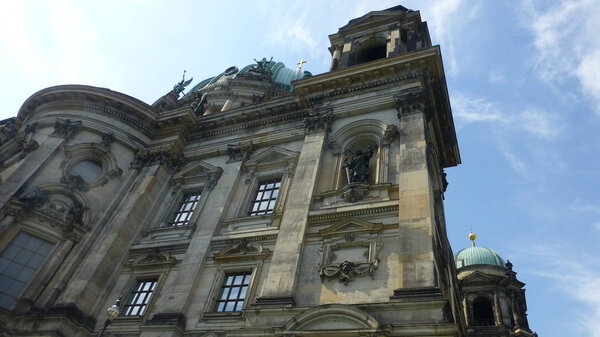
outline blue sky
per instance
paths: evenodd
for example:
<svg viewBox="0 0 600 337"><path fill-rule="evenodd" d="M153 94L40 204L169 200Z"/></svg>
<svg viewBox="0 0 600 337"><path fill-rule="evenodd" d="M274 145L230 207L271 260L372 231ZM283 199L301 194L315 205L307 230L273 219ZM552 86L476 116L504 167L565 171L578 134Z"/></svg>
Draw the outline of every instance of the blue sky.
<svg viewBox="0 0 600 337"><path fill-rule="evenodd" d="M494 249L512 261L520 279L526 283L530 325L543 337L600 337L600 269L598 241L600 237L600 160L600 32L600 2L588 0L502 1L449 0L433 1L243 1L5 1L0 4L0 73L4 81L0 93L0 119L16 115L21 104L34 92L53 85L76 83L109 88L151 103L170 90L185 69L195 82L219 73L231 65L242 66L253 62L253 58L271 57L293 68L299 59L309 60L304 67L316 74L328 71L328 36L353 18L399 4L420 11L423 19L427 21L434 44L441 45L463 165L446 170L450 184L446 196L447 229L455 252L469 245L466 235L471 228L479 235L478 244Z"/></svg>

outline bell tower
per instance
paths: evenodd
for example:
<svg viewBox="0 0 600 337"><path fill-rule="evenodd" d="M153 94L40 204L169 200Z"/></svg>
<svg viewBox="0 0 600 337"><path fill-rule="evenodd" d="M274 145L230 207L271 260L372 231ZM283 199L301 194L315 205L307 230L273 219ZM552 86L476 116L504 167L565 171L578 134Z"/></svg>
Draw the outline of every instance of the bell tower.
<svg viewBox="0 0 600 337"><path fill-rule="evenodd" d="M418 11L414 11L401 6L396 6L385 10L371 12L364 16L350 21L347 25L340 28L338 32L329 36L331 44L329 49L332 54L331 71L362 63L393 56L430 47L431 43L426 22L422 22Z"/></svg>

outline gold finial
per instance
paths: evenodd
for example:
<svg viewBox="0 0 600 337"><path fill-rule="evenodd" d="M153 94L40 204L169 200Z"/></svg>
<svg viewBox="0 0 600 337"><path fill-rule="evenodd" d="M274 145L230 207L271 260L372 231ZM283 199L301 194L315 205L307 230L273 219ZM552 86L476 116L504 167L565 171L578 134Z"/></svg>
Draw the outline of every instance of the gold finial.
<svg viewBox="0 0 600 337"><path fill-rule="evenodd" d="M470 232L468 236L469 240L473 241L472 242L472 246L474 247L475 245L475 241L477 237L477 235L471 231Z"/></svg>
<svg viewBox="0 0 600 337"><path fill-rule="evenodd" d="M303 59L297 62L298 68L299 73L302 69L303 64L307 63L307 61Z"/></svg>

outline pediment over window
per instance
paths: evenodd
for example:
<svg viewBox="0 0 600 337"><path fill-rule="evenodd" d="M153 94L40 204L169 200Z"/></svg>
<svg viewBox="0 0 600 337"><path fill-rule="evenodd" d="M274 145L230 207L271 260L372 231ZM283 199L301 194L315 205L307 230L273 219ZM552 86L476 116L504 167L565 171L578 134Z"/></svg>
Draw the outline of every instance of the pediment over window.
<svg viewBox="0 0 600 337"><path fill-rule="evenodd" d="M500 278L498 276L488 275L478 271L476 271L461 280L461 284L477 284L484 283L488 284L492 283L493 284L498 282Z"/></svg>
<svg viewBox="0 0 600 337"><path fill-rule="evenodd" d="M255 154L245 162L244 166L250 170L258 168L262 169L274 167L288 166L293 163L295 163L299 155L299 152L295 151L288 150L277 146L273 146Z"/></svg>
<svg viewBox="0 0 600 337"><path fill-rule="evenodd" d="M302 335L321 335L325 333L331 334L332 330L340 331L335 336L361 336L367 333L374 333L379 331L379 324L377 320L364 311L352 306L337 304L329 304L311 308L291 318L280 330L276 331L276 336L289 336L296 332Z"/></svg>
<svg viewBox="0 0 600 337"><path fill-rule="evenodd" d="M172 256L171 256L169 252L163 251L156 250L142 255L134 259L130 264L130 266L135 267L141 267L161 265L169 265L175 263L177 260Z"/></svg>
<svg viewBox="0 0 600 337"><path fill-rule="evenodd" d="M229 245L218 252L214 254L214 259L220 262L234 260L245 259L249 259L254 258L263 259L269 256L272 252L268 249L263 247L259 243L255 242L249 242L244 239Z"/></svg>
<svg viewBox="0 0 600 337"><path fill-rule="evenodd" d="M320 230L319 233L321 236L327 238L337 236L344 236L349 234L370 233L379 233L382 229L383 225L379 223L377 224L362 220L358 219L351 218L347 218L327 228Z"/></svg>
<svg viewBox="0 0 600 337"><path fill-rule="evenodd" d="M203 161L196 161L189 164L176 174L173 176L173 180L177 183L182 184L187 184L202 183L209 184L216 183L224 170L221 167L212 165Z"/></svg>

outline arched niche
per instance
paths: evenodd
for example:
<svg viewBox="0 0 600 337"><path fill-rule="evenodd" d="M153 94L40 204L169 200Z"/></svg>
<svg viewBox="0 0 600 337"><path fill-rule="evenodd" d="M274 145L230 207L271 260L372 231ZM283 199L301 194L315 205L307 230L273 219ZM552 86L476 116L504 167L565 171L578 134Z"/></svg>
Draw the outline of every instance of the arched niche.
<svg viewBox="0 0 600 337"><path fill-rule="evenodd" d="M358 336L367 333L373 333L379 331L379 322L366 312L353 306L338 304L328 304L311 308L295 316L285 323L281 329L276 335L281 336L288 336L295 332L304 335L311 335L318 336L325 332L331 332L332 330L347 331L351 331L350 335L354 335Z"/></svg>
<svg viewBox="0 0 600 337"><path fill-rule="evenodd" d="M328 146L334 156L333 172L329 173L333 179L332 189L338 189L342 188L349 183L348 176L344 167L347 161L358 151L367 151L370 146L374 152L373 156L369 159L369 177L368 181L369 185L381 184L389 182L388 172L389 160L389 146L397 134L397 128L393 125L388 125L378 120L366 119L350 123L330 135L328 139Z"/></svg>

